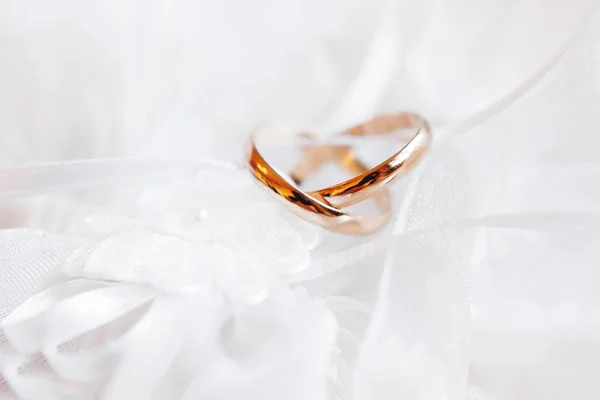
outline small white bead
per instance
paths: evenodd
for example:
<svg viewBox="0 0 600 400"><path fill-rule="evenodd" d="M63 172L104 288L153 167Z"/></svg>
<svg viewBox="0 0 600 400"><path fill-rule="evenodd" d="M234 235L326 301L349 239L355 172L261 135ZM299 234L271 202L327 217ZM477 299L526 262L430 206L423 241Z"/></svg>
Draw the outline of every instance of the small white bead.
<svg viewBox="0 0 600 400"><path fill-rule="evenodd" d="M196 209L187 213L184 218L184 225L188 228L192 228L205 221L208 216L208 211L205 209Z"/></svg>

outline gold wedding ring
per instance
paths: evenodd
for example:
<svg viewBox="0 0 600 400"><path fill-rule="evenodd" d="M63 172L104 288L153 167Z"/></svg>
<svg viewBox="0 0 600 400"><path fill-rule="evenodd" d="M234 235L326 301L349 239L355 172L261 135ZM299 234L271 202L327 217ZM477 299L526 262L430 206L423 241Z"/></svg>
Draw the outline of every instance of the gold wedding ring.
<svg viewBox="0 0 600 400"><path fill-rule="evenodd" d="M353 235L367 235L376 232L389 221L391 214L391 200L388 185L405 175L421 161L431 141L430 129L426 121L418 115L411 113L398 113L378 116L362 124L345 131L340 135L353 137L390 134L410 129L415 132L405 145L392 156L373 168L369 169L353 155L352 146L341 144L318 144L315 135L304 133L300 134L307 140L313 140L314 144L307 146L303 158L289 174L289 179L285 178L267 163L257 148L256 142L277 133L265 128L255 131L251 136L247 160L248 167L257 180L283 200L300 217L331 231ZM354 175L351 179L320 190L306 192L301 189L301 185L308 176L317 170L326 162L336 162ZM347 212L346 208L372 198L375 202L379 211L378 215L359 215Z"/></svg>

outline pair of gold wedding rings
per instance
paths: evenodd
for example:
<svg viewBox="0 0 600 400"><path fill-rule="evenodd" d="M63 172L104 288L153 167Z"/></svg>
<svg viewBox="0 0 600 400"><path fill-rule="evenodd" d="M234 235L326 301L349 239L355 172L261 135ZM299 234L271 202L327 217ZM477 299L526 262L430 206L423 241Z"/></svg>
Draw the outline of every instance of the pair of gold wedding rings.
<svg viewBox="0 0 600 400"><path fill-rule="evenodd" d="M308 133L296 133L312 143L304 148L303 157L286 178L270 165L258 150L257 143L278 133L267 127L257 130L251 135L247 159L248 168L261 185L272 192L303 219L321 226L330 231L351 235L369 235L381 229L390 219L392 211L391 195L388 189L391 183L405 176L421 161L431 142L430 128L424 119L414 113L398 113L378 116L362 124L342 132L342 136L351 137L375 135L388 135L407 130L414 132L405 144L394 155L372 168L368 168L354 155L353 147L346 144L318 144L315 135ZM337 163L354 176L350 179L317 191L303 191L302 186L303 182L327 162ZM373 199L378 209L378 215L358 215L350 212L346 209L368 199Z"/></svg>

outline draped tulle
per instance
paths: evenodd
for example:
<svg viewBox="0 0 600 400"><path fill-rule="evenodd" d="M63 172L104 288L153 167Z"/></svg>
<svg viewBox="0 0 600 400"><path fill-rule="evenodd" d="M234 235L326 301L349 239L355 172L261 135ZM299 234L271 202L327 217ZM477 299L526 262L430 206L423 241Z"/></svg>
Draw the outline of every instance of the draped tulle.
<svg viewBox="0 0 600 400"><path fill-rule="evenodd" d="M438 14L473 4L440 2L428 15L417 5L389 2L344 4L326 2L310 30L298 21L316 14L297 1L295 19L267 0L263 5L281 18L262 18L285 32L280 42L241 17L248 6L233 1L239 13L226 19L218 5L152 2L141 8L133 1L107 7L90 1L85 9L65 0L52 14L34 13L16 2L6 2L2 30L9 53L2 73L12 77L2 98L2 162L8 166L0 171L0 277L0 397L32 399L240 399L593 399L599 397L594 371L598 370L597 247L600 224L600 171L595 110L598 99L600 20L580 18L585 2L562 6L564 20L547 11L533 24L556 26L544 42L534 34L528 38L532 53L518 64L507 51L502 66L515 62L515 71L462 97L451 83L435 103L446 74L464 85L501 73L484 62L473 77L464 68L437 65L445 53L425 39L442 27L465 39L449 49L468 48L464 34L479 23L466 21L464 31L442 22ZM202 154L227 161L231 145L238 150L244 130L268 115L307 121L328 133L373 111L406 104L401 88L436 122L435 145L425 162L397 189L398 205L394 220L384 232L367 240L337 237L298 220L258 189L237 162L200 160ZM533 2L506 2L506 19L518 25ZM328 42L337 59L305 56L310 43ZM356 26L357 45L348 52L335 28ZM283 84L298 71L319 78L303 89ZM479 9L481 21L497 21L493 3ZM38 163L42 161L115 156L153 156L149 158L114 158ZM200 26L221 33L219 42L202 36ZM405 30L421 24L421 36L398 33L403 21ZM35 71L39 84L25 85L31 74L14 72L21 69ZM230 32L245 29L249 36L235 44ZM202 54L214 54L215 63L201 64ZM263 41L256 51L232 51ZM428 82L422 74L443 70ZM358 54L370 54L366 62L354 60ZM410 84L394 75L399 67ZM112 36L126 38L119 49ZM505 37L491 29L488 39ZM334 69L345 61L354 68ZM473 61L487 53L473 51ZM378 93L360 97L369 88ZM467 109L474 117L461 120Z"/></svg>

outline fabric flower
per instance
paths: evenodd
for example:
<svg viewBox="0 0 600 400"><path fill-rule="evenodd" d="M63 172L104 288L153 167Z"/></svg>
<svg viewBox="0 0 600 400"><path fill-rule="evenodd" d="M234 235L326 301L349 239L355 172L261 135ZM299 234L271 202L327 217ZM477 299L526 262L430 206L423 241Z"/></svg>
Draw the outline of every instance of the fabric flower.
<svg viewBox="0 0 600 400"><path fill-rule="evenodd" d="M130 214L105 212L88 216L84 225L71 227L72 231L89 235L88 243L75 254L68 268L71 274L116 279L129 282L141 282L164 289L189 290L207 290L226 295L233 300L257 302L265 298L271 284L281 277L292 275L307 268L311 258L310 253L320 240L318 229L308 225L282 210L255 187L244 171L219 171L218 179L230 182L228 186L218 185L213 174L199 174L192 179L176 181L167 187L159 186L135 196L123 196L123 203L118 204L119 209L130 209Z"/></svg>
<svg viewBox="0 0 600 400"><path fill-rule="evenodd" d="M108 206L69 226L65 233L56 237L27 230L5 231L0 246L3 266L15 266L21 249L28 248L27 259L42 266L42 285L17 298L4 299L2 306L9 309L2 321L0 340L0 393L9 393L19 398L75 399L92 397L101 392L109 399L194 398L219 394L233 400L245 392L255 392L263 398L318 398L323 395L337 330L335 321L326 304L312 301L302 289L293 289L280 280L305 269L310 262L310 252L319 241L319 233L299 220L290 218L262 196L242 171L231 171L232 191L212 193L210 177L200 175L135 195L130 192L121 192L119 208L131 213L115 212ZM30 281L27 268L15 272L11 285ZM267 393L262 381L277 381L281 377L279 386L272 386ZM233 201L238 201L244 193L244 206L233 207ZM130 379L143 379L144 385L131 385Z"/></svg>

